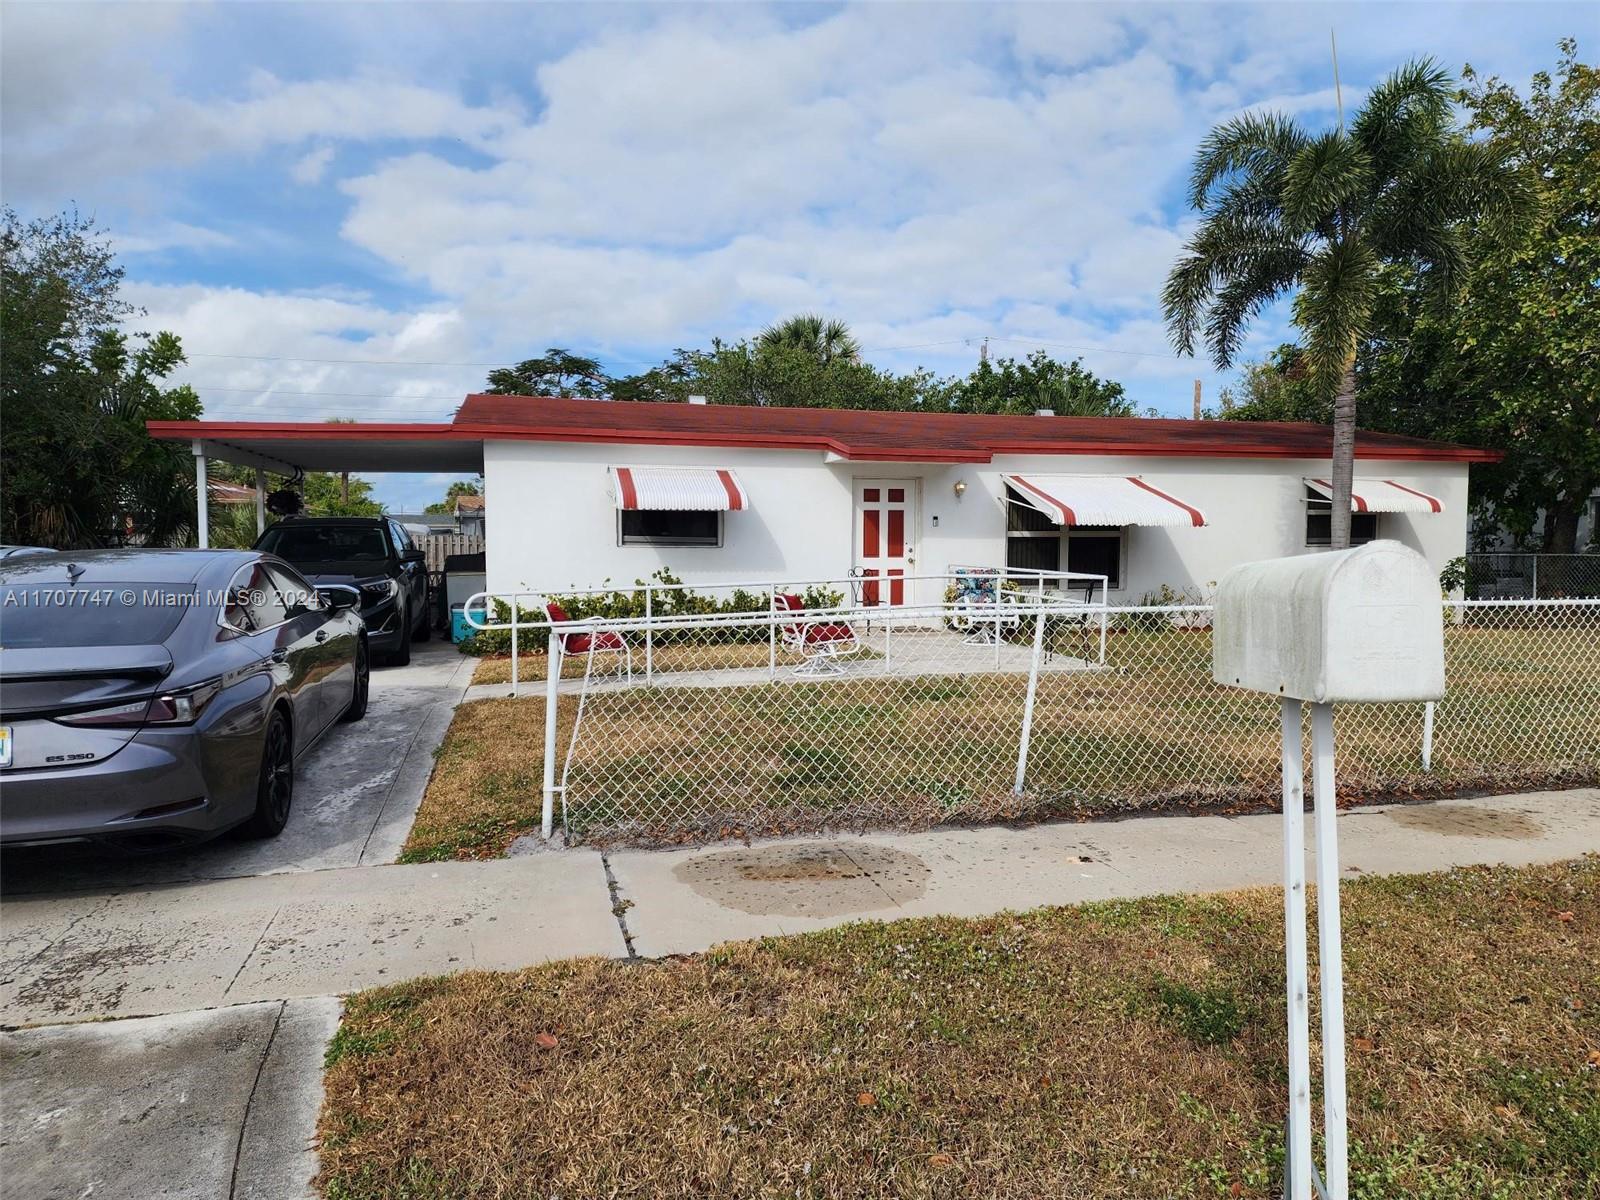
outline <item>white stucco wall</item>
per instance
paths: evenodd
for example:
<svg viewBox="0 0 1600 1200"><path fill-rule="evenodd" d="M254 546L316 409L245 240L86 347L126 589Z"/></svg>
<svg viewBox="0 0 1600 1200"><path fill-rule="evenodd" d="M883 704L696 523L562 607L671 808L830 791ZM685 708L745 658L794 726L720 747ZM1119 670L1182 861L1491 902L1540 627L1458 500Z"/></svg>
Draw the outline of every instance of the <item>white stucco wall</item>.
<svg viewBox="0 0 1600 1200"><path fill-rule="evenodd" d="M1132 603L1163 585L1209 594L1210 585L1237 562L1305 552L1303 477L1327 475L1326 460L1004 456L982 466L872 463L825 463L817 452L492 441L484 447L488 518L487 563L490 590L502 592L630 584L664 566L691 583L839 578L852 566L853 480L860 478L910 480L920 498L913 528L918 572L943 572L950 564L1004 564L1006 551L1001 474L1135 474L1204 511L1209 523L1205 528L1131 528L1127 533L1123 586L1110 595L1114 603ZM737 472L750 498L751 510L726 514L722 547L619 545L607 466L652 464L729 467ZM1360 460L1357 476L1391 478L1442 499L1446 511L1437 515L1381 515L1378 535L1402 541L1421 552L1436 570L1466 549L1467 473L1466 464ZM968 485L959 501L952 486L959 479Z"/></svg>

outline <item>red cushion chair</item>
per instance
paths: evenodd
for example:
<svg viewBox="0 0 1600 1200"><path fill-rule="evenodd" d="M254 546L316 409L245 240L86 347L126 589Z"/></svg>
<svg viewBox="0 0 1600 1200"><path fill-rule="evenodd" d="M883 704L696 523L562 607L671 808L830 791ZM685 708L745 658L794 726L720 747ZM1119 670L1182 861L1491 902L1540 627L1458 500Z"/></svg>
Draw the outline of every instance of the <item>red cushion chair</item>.
<svg viewBox="0 0 1600 1200"><path fill-rule="evenodd" d="M616 672L631 680L631 648L622 636L612 631L602 630L591 632L558 633L562 655L583 655L587 658L586 674L591 670L594 654L617 654ZM559 603L550 600L545 607L550 620L558 624L570 622L571 618Z"/></svg>
<svg viewBox="0 0 1600 1200"><path fill-rule="evenodd" d="M855 630L850 624L836 620L806 620L802 615L805 611L802 597L791 593L777 593L774 599L777 611L797 614L798 619L780 628L780 637L786 649L798 654L802 661L794 669L794 675L808 677L837 675L844 673L838 659L860 652L863 646Z"/></svg>

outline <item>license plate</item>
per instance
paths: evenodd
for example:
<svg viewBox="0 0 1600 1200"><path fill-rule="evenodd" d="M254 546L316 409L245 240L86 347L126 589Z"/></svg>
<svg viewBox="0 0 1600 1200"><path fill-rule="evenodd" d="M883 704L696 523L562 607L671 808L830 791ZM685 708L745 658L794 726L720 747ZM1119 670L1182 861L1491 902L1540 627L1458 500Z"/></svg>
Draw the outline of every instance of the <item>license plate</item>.
<svg viewBox="0 0 1600 1200"><path fill-rule="evenodd" d="M0 767L9 767L12 762L12 735L10 726L0 726Z"/></svg>

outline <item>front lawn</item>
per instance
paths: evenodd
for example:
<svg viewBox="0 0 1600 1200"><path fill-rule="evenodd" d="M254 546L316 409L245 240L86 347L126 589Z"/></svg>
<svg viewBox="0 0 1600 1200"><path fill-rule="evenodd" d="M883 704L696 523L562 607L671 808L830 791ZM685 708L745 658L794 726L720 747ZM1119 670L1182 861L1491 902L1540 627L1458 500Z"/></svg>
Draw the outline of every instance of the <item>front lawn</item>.
<svg viewBox="0 0 1600 1200"><path fill-rule="evenodd" d="M1277 1197L1285 1073L1281 893L1262 890L1220 896L1152 898L994 917L867 923L656 962L565 961L510 974L470 973L356 994L328 1053L320 1185L329 1200L465 1197ZM1353 1196L1560 1199L1600 1195L1600 858L1550 866L1362 879L1344 890Z"/></svg>

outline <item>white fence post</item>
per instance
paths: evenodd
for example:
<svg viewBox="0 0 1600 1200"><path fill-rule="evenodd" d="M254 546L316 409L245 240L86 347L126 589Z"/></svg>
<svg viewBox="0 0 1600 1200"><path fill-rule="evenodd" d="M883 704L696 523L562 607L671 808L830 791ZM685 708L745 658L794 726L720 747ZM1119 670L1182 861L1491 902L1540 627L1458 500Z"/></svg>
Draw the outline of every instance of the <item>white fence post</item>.
<svg viewBox="0 0 1600 1200"><path fill-rule="evenodd" d="M547 655L547 674L542 799L542 835L547 841L552 836L553 830L555 779L555 756L559 686L562 664L561 636L552 628L549 637Z"/></svg>
<svg viewBox="0 0 1600 1200"><path fill-rule="evenodd" d="M1435 718L1435 701L1425 701L1421 760L1423 771L1431 771Z"/></svg>
<svg viewBox="0 0 1600 1200"><path fill-rule="evenodd" d="M645 616L646 620L645 643L645 665L646 683L649 687L653 681L653 588L647 583L645 589Z"/></svg>
<svg viewBox="0 0 1600 1200"><path fill-rule="evenodd" d="M1287 1196L1294 1200L1311 1197L1312 1168L1306 913L1306 882L1302 737L1302 703L1286 696L1280 701L1284 868L1284 903L1289 1096L1286 1167Z"/></svg>
<svg viewBox="0 0 1600 1200"><path fill-rule="evenodd" d="M777 586L773 585L769 593L769 681L775 680L776 672L777 630Z"/></svg>
<svg viewBox="0 0 1600 1200"><path fill-rule="evenodd" d="M515 594L512 595L511 606L511 685L513 699L519 695L519 630L518 617L519 607Z"/></svg>
<svg viewBox="0 0 1600 1200"><path fill-rule="evenodd" d="M1329 703L1316 703L1311 707L1313 787L1317 866L1320 997L1324 1091L1324 1182L1329 1200L1348 1200L1348 1181L1345 1059L1339 865L1337 844L1333 708Z"/></svg>
<svg viewBox="0 0 1600 1200"><path fill-rule="evenodd" d="M1041 659L1045 621L1045 612L1041 603L1036 616L1036 626L1032 646L1032 655L1026 691L1013 793L1021 797L1024 790L1034 711L1039 668Z"/></svg>

